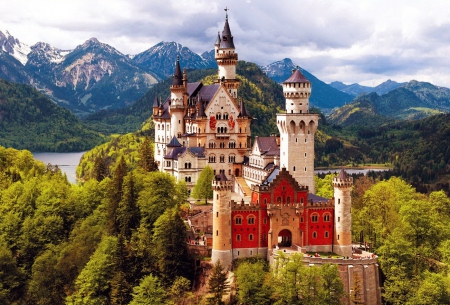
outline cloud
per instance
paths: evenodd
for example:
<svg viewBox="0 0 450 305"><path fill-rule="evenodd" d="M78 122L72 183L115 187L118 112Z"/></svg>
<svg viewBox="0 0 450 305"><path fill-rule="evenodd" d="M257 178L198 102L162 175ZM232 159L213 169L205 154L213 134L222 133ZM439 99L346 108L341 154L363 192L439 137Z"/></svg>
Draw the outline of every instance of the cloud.
<svg viewBox="0 0 450 305"><path fill-rule="evenodd" d="M239 58L263 65L288 57L322 80L367 83L390 78L424 77L438 85L450 86L450 77L443 72L450 68L448 57L450 36L449 7L447 0L434 0L430 2L418 0L383 0L371 1L349 0L336 1L318 0L285 0L281 1L261 0L184 0L147 1L133 0L54 0L39 1L17 0L0 2L0 28L9 30L12 35L30 45L42 40L62 49L72 49L93 36L127 54L135 54L143 51L161 41L175 41L200 54L213 48L217 32L223 30L225 15L224 7L229 7L228 15Z"/></svg>

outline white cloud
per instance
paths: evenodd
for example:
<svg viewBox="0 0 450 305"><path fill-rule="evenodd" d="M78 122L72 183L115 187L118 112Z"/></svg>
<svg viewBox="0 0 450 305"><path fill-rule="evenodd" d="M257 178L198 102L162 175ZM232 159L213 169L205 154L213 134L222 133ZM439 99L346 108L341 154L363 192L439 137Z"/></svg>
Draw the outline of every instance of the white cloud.
<svg viewBox="0 0 450 305"><path fill-rule="evenodd" d="M449 55L450 27L450 3L446 0L423 1L419 0L379 0L375 1L353 0L332 1L320 0L247 0L183 0L148 1L130 0L46 0L38 1L17 0L0 2L0 28L9 30L12 35L30 45L42 40L62 49L72 49L91 37L96 37L102 42L109 44L126 54L135 54L143 51L161 41L176 41L198 53L212 49L218 31L222 31L225 15L224 8L228 6L230 26L235 39L235 44L240 58L260 64L266 64L288 57L321 79L328 82L336 80L352 83L370 84L383 81L389 78L398 81L413 79L429 81L435 84L450 87L450 77L447 72L450 67Z"/></svg>

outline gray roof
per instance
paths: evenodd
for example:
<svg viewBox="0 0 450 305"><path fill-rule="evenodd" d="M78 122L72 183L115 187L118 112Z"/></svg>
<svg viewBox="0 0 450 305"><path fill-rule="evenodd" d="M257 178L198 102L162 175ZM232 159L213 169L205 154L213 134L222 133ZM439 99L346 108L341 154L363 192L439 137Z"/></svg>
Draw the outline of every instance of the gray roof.
<svg viewBox="0 0 450 305"><path fill-rule="evenodd" d="M178 160L178 156L184 154L187 150L197 157L202 158L206 157L205 156L205 148L203 147L174 147L169 153L164 156L165 159L169 159Z"/></svg>
<svg viewBox="0 0 450 305"><path fill-rule="evenodd" d="M177 58L175 70L172 83L173 86L179 86L183 84L183 78L181 70L179 61L179 57L177 55Z"/></svg>
<svg viewBox="0 0 450 305"><path fill-rule="evenodd" d="M271 136L269 137L258 137L256 138L256 142L262 155L273 156L279 156L280 154L280 150L276 140L276 137Z"/></svg>
<svg viewBox="0 0 450 305"><path fill-rule="evenodd" d="M315 194L308 193L308 202L328 202L329 200L329 199L315 195Z"/></svg>
<svg viewBox="0 0 450 305"><path fill-rule="evenodd" d="M222 32L222 38L220 42L219 48L231 49L235 49L235 47L233 41L233 36L231 35L231 31L228 22L228 18L226 18L224 29Z"/></svg>

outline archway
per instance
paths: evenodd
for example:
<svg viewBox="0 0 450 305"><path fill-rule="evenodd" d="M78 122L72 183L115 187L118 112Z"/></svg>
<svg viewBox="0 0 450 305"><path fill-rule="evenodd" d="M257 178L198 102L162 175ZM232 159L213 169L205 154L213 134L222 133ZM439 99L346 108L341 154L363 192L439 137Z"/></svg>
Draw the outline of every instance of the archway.
<svg viewBox="0 0 450 305"><path fill-rule="evenodd" d="M239 170L237 167L235 170L235 176L238 177L239 177Z"/></svg>
<svg viewBox="0 0 450 305"><path fill-rule="evenodd" d="M289 230L285 229L284 229L278 233L278 246L281 247L290 247L292 243L292 234Z"/></svg>

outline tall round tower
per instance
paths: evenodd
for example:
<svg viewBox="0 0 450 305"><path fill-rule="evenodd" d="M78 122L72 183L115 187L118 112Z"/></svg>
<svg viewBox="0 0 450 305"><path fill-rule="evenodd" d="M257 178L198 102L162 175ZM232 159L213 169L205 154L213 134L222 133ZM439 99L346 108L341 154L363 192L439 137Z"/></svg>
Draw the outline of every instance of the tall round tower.
<svg viewBox="0 0 450 305"><path fill-rule="evenodd" d="M236 77L236 67L238 59L238 55L235 51L235 48L231 32L228 21L228 14L226 14L226 19L223 31L222 32L222 37L218 34L217 40L215 44L215 58L218 65L218 78L217 82L222 83L225 88L226 88L232 97L237 98L237 90L239 86L239 81Z"/></svg>
<svg viewBox="0 0 450 305"><path fill-rule="evenodd" d="M351 191L353 183L353 178L347 176L344 170L341 170L339 177L333 178L333 182L335 202L335 217L334 222L335 230L333 246L334 252L340 255L352 257L351 225L352 221L351 214Z"/></svg>
<svg viewBox="0 0 450 305"><path fill-rule="evenodd" d="M307 186L310 193L315 193L314 180L314 136L318 126L318 114L309 113L309 98L311 94L311 84L298 69L294 69L291 76L283 83L283 92L286 100L285 109L285 113L277 113L277 124L280 134L280 167L285 167L297 181L301 185Z"/></svg>
<svg viewBox="0 0 450 305"><path fill-rule="evenodd" d="M172 84L170 87L171 95L170 106L169 111L170 109L171 125L171 131L170 135L172 139L173 136L178 137L184 133L184 117L186 109L187 97L187 78L186 73L182 74L179 61L179 57L177 56L175 71L173 78Z"/></svg>
<svg viewBox="0 0 450 305"><path fill-rule="evenodd" d="M231 197L231 182L226 177L223 172L212 183L214 193L213 196L213 233L212 262L215 263L219 260L224 267L228 267L232 264L231 221L231 207L230 203Z"/></svg>

